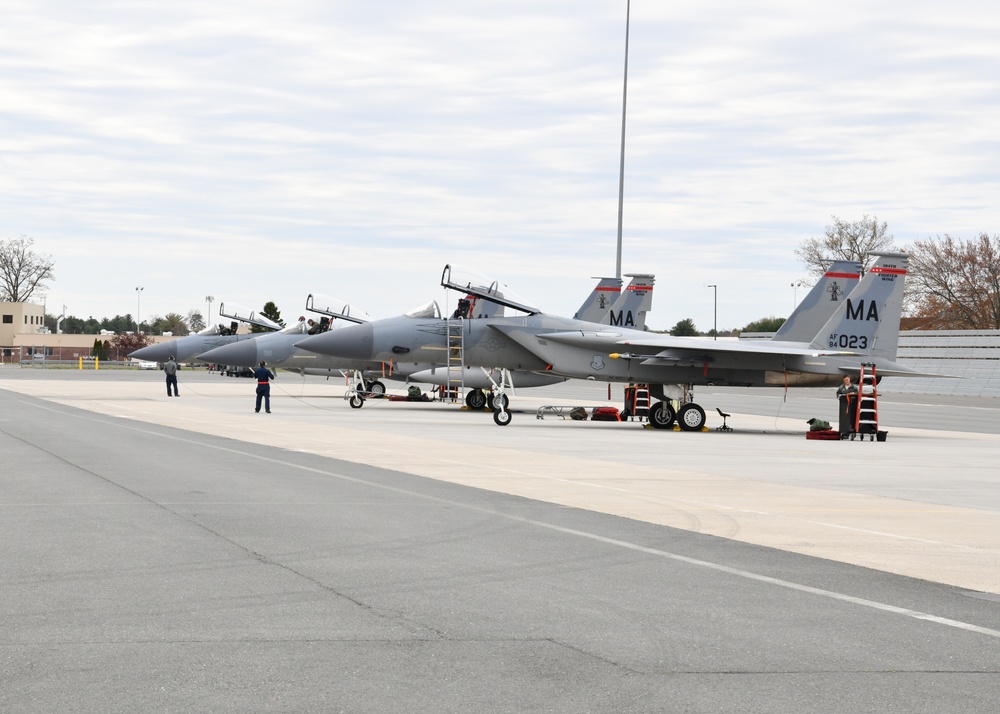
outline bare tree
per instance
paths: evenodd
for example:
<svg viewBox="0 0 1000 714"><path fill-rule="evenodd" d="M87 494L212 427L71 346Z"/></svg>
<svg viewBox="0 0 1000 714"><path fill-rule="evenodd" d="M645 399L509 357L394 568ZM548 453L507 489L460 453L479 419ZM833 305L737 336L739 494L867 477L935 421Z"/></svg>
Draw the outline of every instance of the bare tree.
<svg viewBox="0 0 1000 714"><path fill-rule="evenodd" d="M52 270L54 263L51 257L38 254L31 250L34 240L28 236L22 235L18 238L0 241L0 300L11 302L25 302L37 291L44 288L43 281L53 278Z"/></svg>
<svg viewBox="0 0 1000 714"><path fill-rule="evenodd" d="M942 238L915 241L910 250L910 276L913 287L914 306L911 313L921 329L1000 329L1000 237L982 233L976 239L965 241L946 235Z"/></svg>
<svg viewBox="0 0 1000 714"><path fill-rule="evenodd" d="M833 225L826 226L824 236L807 238L794 253L806 263L810 275L820 279L834 260L849 260L861 262L866 272L874 260L867 255L871 252L898 251L893 245L894 239L892 235L887 233L887 222L878 223L877 217L865 215L861 220L849 222L832 215Z"/></svg>

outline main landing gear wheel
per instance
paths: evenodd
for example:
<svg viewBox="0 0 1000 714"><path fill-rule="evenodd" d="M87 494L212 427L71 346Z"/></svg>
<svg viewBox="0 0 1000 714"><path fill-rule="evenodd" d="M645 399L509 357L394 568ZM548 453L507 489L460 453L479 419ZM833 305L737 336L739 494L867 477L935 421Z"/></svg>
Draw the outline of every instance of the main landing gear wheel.
<svg viewBox="0 0 1000 714"><path fill-rule="evenodd" d="M377 380L366 384L366 390L370 395L380 397L386 393L386 389L384 384Z"/></svg>
<svg viewBox="0 0 1000 714"><path fill-rule="evenodd" d="M505 409L503 410L498 410L494 411L493 416L494 421L497 425L504 426L508 425L511 420L511 413Z"/></svg>
<svg viewBox="0 0 1000 714"><path fill-rule="evenodd" d="M358 409L362 407L365 401L363 397L356 394L349 398L349 403L352 408Z"/></svg>
<svg viewBox="0 0 1000 714"><path fill-rule="evenodd" d="M479 410L487 405L487 395L480 389L474 389L467 394L465 402L467 407L472 410Z"/></svg>
<svg viewBox="0 0 1000 714"><path fill-rule="evenodd" d="M702 407L693 403L689 403L682 406L678 412L677 419L680 428L685 431L700 431L704 426L706 422L706 415Z"/></svg>
<svg viewBox="0 0 1000 714"><path fill-rule="evenodd" d="M673 407L667 402L657 402L650 411L648 416L648 420L651 426L656 429L667 429L673 426L675 419L675 413Z"/></svg>
<svg viewBox="0 0 1000 714"><path fill-rule="evenodd" d="M498 406L497 401L492 393L487 397L487 405L489 409L497 410ZM509 405L509 399L506 394L501 394L499 402L503 405L503 409L506 410Z"/></svg>

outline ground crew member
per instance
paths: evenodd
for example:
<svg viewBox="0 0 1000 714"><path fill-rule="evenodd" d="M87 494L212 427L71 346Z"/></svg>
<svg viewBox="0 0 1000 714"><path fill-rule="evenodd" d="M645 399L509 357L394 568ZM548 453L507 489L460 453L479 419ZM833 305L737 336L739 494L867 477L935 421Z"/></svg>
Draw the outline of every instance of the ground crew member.
<svg viewBox="0 0 1000 714"><path fill-rule="evenodd" d="M163 370L166 376L166 385L168 397L175 396L179 396L177 389L177 380L176 373L178 369L178 366L174 359L173 355L169 355L167 360L163 365ZM173 393L170 392L172 387Z"/></svg>
<svg viewBox="0 0 1000 714"><path fill-rule="evenodd" d="M852 384L850 375L843 378L843 384L837 389L837 396L840 401L839 420L839 431L843 434L848 434L854 432L855 418L857 407L857 400L858 388Z"/></svg>
<svg viewBox="0 0 1000 714"><path fill-rule="evenodd" d="M271 370L266 367L265 363L262 359L254 373L257 383L255 412L259 413L262 399L264 400L265 409L266 413L271 413L270 406L270 386L269 381L276 378L275 374Z"/></svg>

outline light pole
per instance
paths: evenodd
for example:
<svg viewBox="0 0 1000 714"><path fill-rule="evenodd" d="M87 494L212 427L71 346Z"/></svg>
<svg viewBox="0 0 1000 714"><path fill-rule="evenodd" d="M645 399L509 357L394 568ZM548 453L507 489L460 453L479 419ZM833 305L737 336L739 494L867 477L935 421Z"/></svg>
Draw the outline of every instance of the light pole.
<svg viewBox="0 0 1000 714"><path fill-rule="evenodd" d="M145 288L137 286L135 289L137 293L137 308L136 323L137 327L136 332L137 336L141 335L140 326L140 319L141 307L140 309L141 301L141 293Z"/></svg>
<svg viewBox="0 0 1000 714"><path fill-rule="evenodd" d="M802 280L799 280L790 284L793 288L793 305L792 307L793 311L798 306L797 299L797 287L805 287L806 283Z"/></svg>
<svg viewBox="0 0 1000 714"><path fill-rule="evenodd" d="M718 334L717 327L717 285L714 284L706 286L713 289L714 304L713 315L713 339L717 339Z"/></svg>
<svg viewBox="0 0 1000 714"><path fill-rule="evenodd" d="M208 295L207 294L206 299L208 306L206 317L206 327L210 325L212 321L211 308L212 303L214 300L214 296Z"/></svg>

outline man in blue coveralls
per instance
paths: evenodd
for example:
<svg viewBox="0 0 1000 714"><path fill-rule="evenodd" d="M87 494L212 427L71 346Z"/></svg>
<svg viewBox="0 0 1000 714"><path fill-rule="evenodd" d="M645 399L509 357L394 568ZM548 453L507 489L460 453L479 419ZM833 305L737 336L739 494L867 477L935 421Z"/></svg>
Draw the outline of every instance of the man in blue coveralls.
<svg viewBox="0 0 1000 714"><path fill-rule="evenodd" d="M265 366L265 361L261 361L254 373L257 383L255 412L259 413L262 399L264 400L265 409L266 413L270 413L270 386L269 381L276 378L275 374Z"/></svg>

